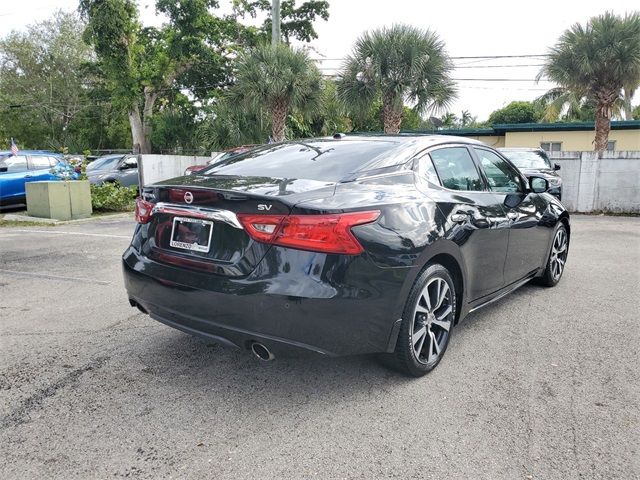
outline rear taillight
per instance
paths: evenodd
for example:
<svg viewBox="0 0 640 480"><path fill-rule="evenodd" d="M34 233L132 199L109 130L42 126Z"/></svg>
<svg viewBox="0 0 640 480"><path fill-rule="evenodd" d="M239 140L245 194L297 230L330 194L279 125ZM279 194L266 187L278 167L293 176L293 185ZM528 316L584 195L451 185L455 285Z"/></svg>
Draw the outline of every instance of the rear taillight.
<svg viewBox="0 0 640 480"><path fill-rule="evenodd" d="M249 235L255 240L265 243L300 249L327 253L350 254L355 255L363 252L363 248L357 240L351 231L352 227L376 221L380 214L379 210L338 214L322 215L266 215L238 214L238 218Z"/></svg>
<svg viewBox="0 0 640 480"><path fill-rule="evenodd" d="M135 219L137 223L145 224L150 221L154 204L140 197L136 198Z"/></svg>

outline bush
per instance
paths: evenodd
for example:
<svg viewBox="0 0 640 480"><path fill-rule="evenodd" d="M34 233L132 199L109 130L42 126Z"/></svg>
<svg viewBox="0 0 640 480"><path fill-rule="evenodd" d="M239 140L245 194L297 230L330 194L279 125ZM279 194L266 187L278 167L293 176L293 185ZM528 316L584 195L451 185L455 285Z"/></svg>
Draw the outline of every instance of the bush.
<svg viewBox="0 0 640 480"><path fill-rule="evenodd" d="M136 187L124 187L112 182L108 182L101 185L91 185L92 206L94 211L128 211L133 210L135 199L137 195Z"/></svg>

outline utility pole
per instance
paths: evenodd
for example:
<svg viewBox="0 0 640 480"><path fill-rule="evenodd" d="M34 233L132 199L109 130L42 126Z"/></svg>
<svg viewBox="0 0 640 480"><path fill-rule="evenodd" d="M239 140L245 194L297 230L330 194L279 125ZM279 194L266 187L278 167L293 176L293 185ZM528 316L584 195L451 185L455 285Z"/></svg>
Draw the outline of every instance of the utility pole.
<svg viewBox="0 0 640 480"><path fill-rule="evenodd" d="M272 0L272 9L271 13L272 19L272 46L276 46L280 42L281 38L280 27L280 0Z"/></svg>

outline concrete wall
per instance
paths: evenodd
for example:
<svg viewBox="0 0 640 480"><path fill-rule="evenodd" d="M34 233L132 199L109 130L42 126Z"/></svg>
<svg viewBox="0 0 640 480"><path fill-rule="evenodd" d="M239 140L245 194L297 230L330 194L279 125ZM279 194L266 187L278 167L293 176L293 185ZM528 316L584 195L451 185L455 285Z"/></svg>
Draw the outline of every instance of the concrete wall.
<svg viewBox="0 0 640 480"><path fill-rule="evenodd" d="M139 174L140 185L144 186L177 177L182 176L187 167L195 165L205 165L210 157L200 156L157 155L147 154L143 154L138 156Z"/></svg>
<svg viewBox="0 0 640 480"><path fill-rule="evenodd" d="M504 142L504 147L525 147L540 148L542 142L561 142L561 150L569 152L580 151L588 151L593 149L593 143L595 136L595 132L590 130L583 131L548 131L526 132L506 132ZM640 130L611 130L609 136L609 141L615 141L615 151L640 151Z"/></svg>
<svg viewBox="0 0 640 480"><path fill-rule="evenodd" d="M600 211L634 213L640 213L640 151L612 152L605 152L599 157L597 153L591 152L562 152L552 152L551 157L553 161L561 166L560 174L563 180L563 195L562 202L570 211L583 212L595 212Z"/></svg>

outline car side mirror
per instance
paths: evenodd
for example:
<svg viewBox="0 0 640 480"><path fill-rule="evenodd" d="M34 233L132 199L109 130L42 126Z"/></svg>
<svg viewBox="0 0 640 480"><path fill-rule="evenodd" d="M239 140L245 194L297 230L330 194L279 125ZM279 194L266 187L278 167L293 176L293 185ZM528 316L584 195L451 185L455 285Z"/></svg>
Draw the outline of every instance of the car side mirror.
<svg viewBox="0 0 640 480"><path fill-rule="evenodd" d="M530 177L529 182L531 190L535 193L545 193L548 189L548 181L541 177Z"/></svg>
<svg viewBox="0 0 640 480"><path fill-rule="evenodd" d="M554 164L554 170L557 171L561 169L561 166L559 164L555 163Z"/></svg>
<svg viewBox="0 0 640 480"><path fill-rule="evenodd" d="M124 162L119 168L119 170L126 170L130 169L137 168L137 165L132 164Z"/></svg>

